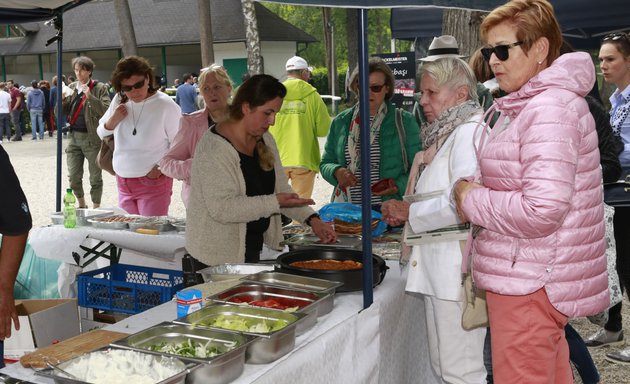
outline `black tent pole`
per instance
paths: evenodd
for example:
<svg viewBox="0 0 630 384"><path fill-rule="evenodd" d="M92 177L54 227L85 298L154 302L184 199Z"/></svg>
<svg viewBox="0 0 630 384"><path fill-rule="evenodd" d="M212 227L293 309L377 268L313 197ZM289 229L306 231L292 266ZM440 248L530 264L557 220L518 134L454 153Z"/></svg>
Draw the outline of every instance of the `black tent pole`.
<svg viewBox="0 0 630 384"><path fill-rule="evenodd" d="M58 34L53 39L57 39L57 91L56 114L57 136L57 152L56 163L57 167L56 178L56 210L57 212L61 211L62 183L61 185L62 151L62 131L65 124L63 120L62 96L63 90L62 54L63 50L63 12L59 12L54 19L54 24Z"/></svg>
<svg viewBox="0 0 630 384"><path fill-rule="evenodd" d="M369 92L368 43L367 33L368 23L368 13L367 9L358 9L358 51L359 79L360 127L361 130L360 135L361 156L360 163L362 186L361 197L362 195L362 234L363 266L362 275L363 287L364 309L369 307L373 302L373 275L371 213L370 164L370 136L369 105Z"/></svg>

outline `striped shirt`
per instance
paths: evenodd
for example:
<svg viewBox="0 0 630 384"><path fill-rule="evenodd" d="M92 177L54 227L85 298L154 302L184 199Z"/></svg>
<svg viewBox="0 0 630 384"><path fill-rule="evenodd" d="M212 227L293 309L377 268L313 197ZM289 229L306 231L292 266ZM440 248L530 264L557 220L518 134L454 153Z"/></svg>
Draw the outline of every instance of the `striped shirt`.
<svg viewBox="0 0 630 384"><path fill-rule="evenodd" d="M380 180L380 157L381 159L379 139L380 141L380 130L377 131L374 139L370 147L370 185L372 185ZM357 177L358 182L356 186L348 188L350 203L361 205L362 198L361 197L361 192L362 184L360 175L361 171L359 166L354 172L354 176ZM371 204L378 204L382 203L382 198L379 196L372 195L372 199ZM346 144L345 155L346 164L350 164L350 156L348 147ZM361 152L360 141L359 143L359 157ZM360 163L359 159L356 160Z"/></svg>

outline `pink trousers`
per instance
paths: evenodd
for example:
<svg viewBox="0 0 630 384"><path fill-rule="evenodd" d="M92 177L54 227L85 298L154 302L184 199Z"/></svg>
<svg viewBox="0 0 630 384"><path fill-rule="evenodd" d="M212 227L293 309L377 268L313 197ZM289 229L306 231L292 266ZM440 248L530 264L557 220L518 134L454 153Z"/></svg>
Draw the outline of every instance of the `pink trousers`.
<svg viewBox="0 0 630 384"><path fill-rule="evenodd" d="M501 295L487 291L487 302L491 333L492 361L494 379L495 383L526 384L556 384L573 383L572 372L569 359L569 352L564 329L569 319L552 306L543 288L528 295L518 296Z"/></svg>
<svg viewBox="0 0 630 384"><path fill-rule="evenodd" d="M131 178L125 178L116 176L119 195L118 199L120 207L130 214L137 214L147 216L167 216L172 193L173 178L162 175L156 179L151 179L147 177Z"/></svg>

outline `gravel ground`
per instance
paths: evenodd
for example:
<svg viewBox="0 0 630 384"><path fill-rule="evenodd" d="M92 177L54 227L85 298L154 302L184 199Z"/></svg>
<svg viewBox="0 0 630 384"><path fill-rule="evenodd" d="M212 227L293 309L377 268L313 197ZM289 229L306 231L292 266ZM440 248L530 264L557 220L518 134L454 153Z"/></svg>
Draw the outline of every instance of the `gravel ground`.
<svg viewBox="0 0 630 384"><path fill-rule="evenodd" d="M4 141L2 145L8 153L25 192L32 212L34 226L44 226L50 223L50 214L55 211L56 181L56 140L47 136L44 141L31 141L28 133L22 142L10 142ZM615 364L608 362L605 358L605 354L616 348L604 347L597 349L592 349L591 353L602 377L601 384L615 384L630 383L630 365ZM103 171L104 189L101 207L113 207L117 205L117 194L115 178ZM329 184L318 175L315 185L313 197L316 202L316 209L327 203L332 189ZM185 210L180 198L181 182L175 180L173 197L169 213L173 217L185 217ZM597 327L592 324L586 319L573 319L571 323L581 335L585 338L597 331ZM625 298L624 303L624 329L630 330L630 304ZM65 153L62 159L62 176L61 181L63 190L68 187ZM87 166L84 177L84 187L89 195ZM62 143L64 149L68 141L64 139ZM323 147L324 139L320 139L320 147ZM575 383L582 383L578 377ZM626 338L630 337L628 332Z"/></svg>

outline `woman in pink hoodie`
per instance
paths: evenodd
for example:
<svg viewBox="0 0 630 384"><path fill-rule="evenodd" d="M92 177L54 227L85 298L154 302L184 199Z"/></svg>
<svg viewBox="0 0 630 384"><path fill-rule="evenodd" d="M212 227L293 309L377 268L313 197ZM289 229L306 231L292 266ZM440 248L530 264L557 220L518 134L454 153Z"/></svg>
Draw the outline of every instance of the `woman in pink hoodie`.
<svg viewBox="0 0 630 384"><path fill-rule="evenodd" d="M502 113L488 137L482 138L478 151L480 177L477 182L459 181L455 186L454 196L460 218L473 224L472 267L475 285L486 290L492 342L492 358L495 383L573 383L564 327L570 317L594 314L606 308L609 302L605 250L602 188L597 135L593 118L584 99L594 84L595 76L592 60L587 53L571 53L560 56L562 37L552 6L545 0L513 0L491 12L482 22L481 35L486 45L482 51L506 96L495 100L493 109Z"/></svg>
<svg viewBox="0 0 630 384"><path fill-rule="evenodd" d="M228 103L233 87L232 82L224 67L215 64L203 69L198 79L200 85L200 92L206 105L204 109L189 114L185 114L181 117L179 130L170 149L160 162L160 170L166 175L183 181L181 196L185 206L187 206L191 183L191 168L194 155L197 144L203 135L216 123L225 119L228 114Z"/></svg>

